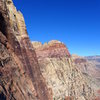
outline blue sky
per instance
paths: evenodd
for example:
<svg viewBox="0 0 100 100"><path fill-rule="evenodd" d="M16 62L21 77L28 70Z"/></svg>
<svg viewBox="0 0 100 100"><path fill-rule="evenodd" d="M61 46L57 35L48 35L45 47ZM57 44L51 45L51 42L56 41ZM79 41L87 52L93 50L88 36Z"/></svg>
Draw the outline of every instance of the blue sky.
<svg viewBox="0 0 100 100"><path fill-rule="evenodd" d="M25 20L29 36L30 36L31 41L39 41L43 43L52 40L59 40L65 43L67 46L70 52L76 54L84 56L95 55L100 55L100 0L22 0L13 0L15 5L19 11L20 10L23 13Z"/></svg>

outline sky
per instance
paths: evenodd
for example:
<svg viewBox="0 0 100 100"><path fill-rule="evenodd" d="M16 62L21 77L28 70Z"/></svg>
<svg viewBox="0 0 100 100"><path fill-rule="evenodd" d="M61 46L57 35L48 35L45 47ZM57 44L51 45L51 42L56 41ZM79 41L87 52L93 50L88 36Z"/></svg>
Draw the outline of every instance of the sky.
<svg viewBox="0 0 100 100"><path fill-rule="evenodd" d="M77 54L83 56L100 55L100 0L13 0L14 3L17 8L17 10L19 10L23 13L25 20L26 25L29 36L32 42L33 41L39 41L43 43L47 42L51 40L58 40L64 43L68 48L71 54Z"/></svg>

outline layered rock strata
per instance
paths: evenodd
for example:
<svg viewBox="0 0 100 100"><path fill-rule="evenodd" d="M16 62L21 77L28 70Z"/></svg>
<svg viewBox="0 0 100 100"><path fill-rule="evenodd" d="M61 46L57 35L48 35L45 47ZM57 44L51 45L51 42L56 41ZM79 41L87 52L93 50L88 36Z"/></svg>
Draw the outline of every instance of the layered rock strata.
<svg viewBox="0 0 100 100"><path fill-rule="evenodd" d="M99 99L96 100L100 100L100 93L97 91L100 91L100 62L99 61L100 57L98 56L90 57L92 56L88 57L83 57L73 54L72 57L75 63L75 64L77 67L83 74L85 78L94 90L96 94Z"/></svg>
<svg viewBox="0 0 100 100"><path fill-rule="evenodd" d="M15 6L13 4L12 0L0 0L0 100L51 100L51 95L49 95L49 91L45 83L45 80L42 75L39 67L37 59L36 54L32 45L29 39L26 28L23 16L20 12L16 10Z"/></svg>
<svg viewBox="0 0 100 100"><path fill-rule="evenodd" d="M58 41L51 41L48 43L46 43L42 45L40 42L32 42L33 46L35 49L39 63L40 69L42 73L46 80L46 82L48 86L48 88L52 89L53 99L56 100L94 100L95 97L94 92L94 91L91 86L86 79L80 70L79 71L76 65L75 65L71 56L69 52L68 51L67 47L62 43Z"/></svg>
<svg viewBox="0 0 100 100"><path fill-rule="evenodd" d="M12 0L0 0L0 100L50 100L54 99L55 100L94 100L95 96L94 91L91 87L87 80L80 70L79 71L77 65L74 64L70 54L68 50L64 44L58 41L50 41L50 42L43 45L39 42L31 43L29 38L27 32L23 16L21 12L17 11L14 5L13 4Z"/></svg>

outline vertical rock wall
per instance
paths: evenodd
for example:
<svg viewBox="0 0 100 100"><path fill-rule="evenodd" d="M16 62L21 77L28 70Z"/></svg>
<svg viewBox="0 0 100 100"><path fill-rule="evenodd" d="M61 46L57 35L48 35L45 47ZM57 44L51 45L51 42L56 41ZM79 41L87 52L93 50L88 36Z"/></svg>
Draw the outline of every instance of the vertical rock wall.
<svg viewBox="0 0 100 100"><path fill-rule="evenodd" d="M52 89L53 99L56 100L94 100L95 96L94 90L92 88L90 84L83 75L82 73L73 62L73 58L72 60L70 53L69 54L68 50L64 44L58 41L51 41L48 43L43 45L39 43L33 42L33 45L35 49L38 59L41 71L46 80L46 82L48 86L49 89Z"/></svg>
<svg viewBox="0 0 100 100"><path fill-rule="evenodd" d="M33 100L33 98L41 100L49 100L51 99L49 94L48 89L45 83L45 81L40 71L40 70L36 56L36 54L32 45L27 34L26 28L23 16L22 15L19 11L18 12L13 4L12 0L0 0L0 39L1 49L0 53L1 53L0 58L0 69L3 70L3 69L9 71L8 72L7 75L9 76L5 78L8 78L10 83L16 84L16 91L20 91L19 92L19 93L17 92L18 96L12 92L13 98L12 100L14 99L19 100L29 100L28 97L28 96L32 96L30 98L30 100ZM3 59L3 55L6 55L1 52L4 52L9 56L10 60L10 64L8 59L5 65L3 61L4 60L8 58L4 58ZM11 94L8 90L8 93L5 94L7 99L10 98L8 94ZM6 89L2 89L7 91L6 84L1 87L3 87ZM10 90L11 90L15 87L11 84ZM18 77L20 81L16 82L16 81ZM30 85L32 89L31 90L27 90L30 89ZM14 72L12 72L12 69L14 69ZM3 77L2 76L0 80L2 80ZM29 88L25 89L26 88L25 85ZM2 51L3 47L5 49ZM15 75L12 74L16 73L15 74ZM12 79L12 81L9 80ZM8 82L5 80L4 80L4 81ZM3 92L2 90L1 93ZM22 79L21 77L22 75ZM24 82L25 79L25 83ZM3 68L2 67L3 65ZM28 79L30 80L27 80ZM27 84L28 83L30 84ZM29 91L31 92L28 92ZM11 99L8 99L9 100Z"/></svg>

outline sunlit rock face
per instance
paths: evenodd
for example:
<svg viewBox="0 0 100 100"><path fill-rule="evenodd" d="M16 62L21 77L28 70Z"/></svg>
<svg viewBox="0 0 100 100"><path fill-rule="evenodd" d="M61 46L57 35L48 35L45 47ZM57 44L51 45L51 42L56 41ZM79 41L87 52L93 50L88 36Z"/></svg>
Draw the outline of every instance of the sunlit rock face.
<svg viewBox="0 0 100 100"><path fill-rule="evenodd" d="M70 56L70 54L68 50L67 50L65 45L59 41L54 40L52 41L51 41L47 44L46 42L42 47L42 43L40 46L40 42L34 42L32 43L34 48L36 48L37 57L40 58L44 58L49 57L53 58L51 57L57 57L58 58L62 56L62 57L65 56ZM36 45L37 43L37 47Z"/></svg>
<svg viewBox="0 0 100 100"><path fill-rule="evenodd" d="M91 86L87 80L87 79L73 62L73 60L68 50L64 44L59 41L54 40L49 42L50 43L46 43L43 45L39 42L31 43L29 38L27 32L23 16L19 10L18 12L13 4L12 0L0 0L0 100L53 100L51 99L58 100L96 100L93 98L97 98L95 96L94 90ZM99 94L99 89L98 92Z"/></svg>
<svg viewBox="0 0 100 100"><path fill-rule="evenodd" d="M83 74L87 80L90 84L92 88L93 88L96 93L97 97L98 95L99 100L100 100L100 56L96 56L82 57L74 54L73 56L72 54L73 61L74 59L75 64L78 68Z"/></svg>
<svg viewBox="0 0 100 100"><path fill-rule="evenodd" d="M19 11L18 12L13 4L12 0L0 0L0 100L52 100L51 96L47 87L45 83L45 80L42 75L39 67L37 59L36 54L32 45L27 34L26 28L23 16L22 15Z"/></svg>
<svg viewBox="0 0 100 100"><path fill-rule="evenodd" d="M77 64L78 68L84 73L86 73L90 75L90 76L95 78L100 79L100 61L99 63L100 57L99 56L95 57L97 56L92 57L94 56L87 57L83 57L75 55L72 55L72 57L74 60L75 64Z"/></svg>
<svg viewBox="0 0 100 100"><path fill-rule="evenodd" d="M53 97L54 100L94 100L95 96L95 95L94 91L89 83L85 77L82 73L74 63L72 58L66 46L62 43L58 41L54 40L44 44L43 45L39 42L32 42L33 46L35 49L39 63L40 69L43 75L46 80L46 83L49 89L52 89L52 93Z"/></svg>

